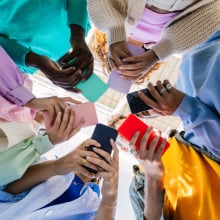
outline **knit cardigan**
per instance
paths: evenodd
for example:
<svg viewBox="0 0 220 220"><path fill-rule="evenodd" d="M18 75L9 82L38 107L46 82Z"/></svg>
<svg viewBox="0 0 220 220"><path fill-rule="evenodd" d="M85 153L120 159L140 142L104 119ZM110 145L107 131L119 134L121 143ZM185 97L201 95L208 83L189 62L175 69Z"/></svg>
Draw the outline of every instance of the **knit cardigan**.
<svg viewBox="0 0 220 220"><path fill-rule="evenodd" d="M205 41L215 32L220 29L220 0L200 0L191 5L181 12L167 24L162 32L160 41L155 45L152 48L160 60L162 60L175 53L181 53L190 48ZM88 10L92 21L97 28L107 33L108 45L110 45L122 41L126 41L128 36L138 23L141 17L147 0L129 0L125 1L117 0L88 0Z"/></svg>

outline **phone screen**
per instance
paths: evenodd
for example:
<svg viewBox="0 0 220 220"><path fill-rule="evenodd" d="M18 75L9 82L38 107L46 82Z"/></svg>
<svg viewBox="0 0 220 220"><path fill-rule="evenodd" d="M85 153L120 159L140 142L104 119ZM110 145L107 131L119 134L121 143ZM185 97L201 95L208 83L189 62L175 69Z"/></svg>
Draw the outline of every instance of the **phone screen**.
<svg viewBox="0 0 220 220"><path fill-rule="evenodd" d="M136 92L128 93L126 97L129 105L130 110L133 114L137 114L137 113L152 109L152 107L147 105L144 101L142 101L138 95L138 91L134 91ZM151 94L147 88L140 90L142 92L148 97L154 101L156 102L156 101Z"/></svg>

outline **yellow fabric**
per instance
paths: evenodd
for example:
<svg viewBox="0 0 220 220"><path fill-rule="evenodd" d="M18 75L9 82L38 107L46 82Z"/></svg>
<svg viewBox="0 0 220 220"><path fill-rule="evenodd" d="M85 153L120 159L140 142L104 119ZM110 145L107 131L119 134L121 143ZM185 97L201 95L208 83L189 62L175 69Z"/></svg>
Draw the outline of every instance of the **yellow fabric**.
<svg viewBox="0 0 220 220"><path fill-rule="evenodd" d="M170 147L163 156L163 160L166 171L165 180L165 187L166 191L165 195L164 214L164 219L185 220L220 220L220 214L219 208L220 204L220 165L203 155L199 153L191 147L187 147L183 144L180 144L174 137L169 139Z"/></svg>

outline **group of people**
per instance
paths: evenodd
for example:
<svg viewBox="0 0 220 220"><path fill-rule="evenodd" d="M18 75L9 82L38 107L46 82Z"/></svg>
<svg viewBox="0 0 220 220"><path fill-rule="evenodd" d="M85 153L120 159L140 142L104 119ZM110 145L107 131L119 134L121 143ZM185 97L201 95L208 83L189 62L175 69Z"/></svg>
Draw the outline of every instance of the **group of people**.
<svg viewBox="0 0 220 220"><path fill-rule="evenodd" d="M218 134L220 130L220 110L218 78L220 58L220 0L163 1L159 0L140 1L102 0L63 0L53 1L10 0L0 2L0 56L2 61L0 65L0 98L1 102L0 113L1 123L7 123L15 129L21 129L21 124L45 123L41 112L49 111L51 128L29 137L5 149L0 148L0 168L1 172L0 183L0 215L1 219L114 219L117 206L119 163L119 152L113 140L109 140L113 150L112 156L100 149L100 145L96 140L90 139L84 141L65 156L51 160L43 161L41 156L57 144L72 138L83 126L83 119L73 128L75 113L66 103L80 104L80 102L69 97L55 97L37 98L32 92L32 83L27 74L34 74L38 69L56 85L73 92L81 92L74 87L78 82L87 80L93 72L93 56L86 42L85 38L92 24L107 34L109 66L127 80L137 81L156 63L175 53L184 53L176 86L171 85L168 79L156 83L157 88L150 82L147 87L156 101L150 99L140 92L139 97L156 112L161 115L174 115L180 117L184 126L184 132L173 131L169 138L170 148L161 156L167 140L164 138L156 152L155 152L161 132L149 143L149 138L153 128L149 127L142 138L140 149L136 149L135 144L139 135L138 130L128 144L141 165L135 169L135 175L130 186L130 198L137 219L218 219L220 215L217 210L220 174L219 168L220 152ZM126 41L146 49L142 55L133 57L127 47ZM86 150L89 145L95 145L94 152ZM85 167L97 170L96 174L89 172Z"/></svg>

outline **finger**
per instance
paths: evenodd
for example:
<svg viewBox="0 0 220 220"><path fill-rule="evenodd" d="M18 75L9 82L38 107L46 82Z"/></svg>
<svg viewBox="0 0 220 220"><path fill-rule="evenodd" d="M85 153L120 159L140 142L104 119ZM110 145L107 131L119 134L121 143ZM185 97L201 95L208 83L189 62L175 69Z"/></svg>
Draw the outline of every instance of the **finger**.
<svg viewBox="0 0 220 220"><path fill-rule="evenodd" d="M76 104L80 104L83 103L79 100L74 99L70 97L63 97L59 99L61 100L61 101L65 103L71 103Z"/></svg>
<svg viewBox="0 0 220 220"><path fill-rule="evenodd" d="M119 159L119 151L113 139L110 139L110 143L112 147L113 151L113 161L117 161L118 163Z"/></svg>
<svg viewBox="0 0 220 220"><path fill-rule="evenodd" d="M100 143L93 139L89 139L83 142L79 145L79 148L86 150L87 150L87 146L88 148L91 144L92 145L96 147L101 147Z"/></svg>
<svg viewBox="0 0 220 220"><path fill-rule="evenodd" d="M137 149L135 145L139 137L140 133L138 130L137 132L135 132L131 139L129 143L129 146L132 151L134 151L135 154L137 150L140 150L138 149Z"/></svg>
<svg viewBox="0 0 220 220"><path fill-rule="evenodd" d="M108 164L110 163L108 163L104 160L103 159L93 158L89 156L87 156L87 160L91 163L97 166L102 168L103 170L107 171L111 171L112 169L112 167ZM100 150L99 148L98 150Z"/></svg>
<svg viewBox="0 0 220 220"><path fill-rule="evenodd" d="M166 88L162 83L160 80L158 81L157 82L157 86L160 96L165 97L168 93L167 89Z"/></svg>
<svg viewBox="0 0 220 220"><path fill-rule="evenodd" d="M169 143L168 143L166 138L163 138L163 139L160 145L159 146L159 147L155 155L155 159L157 160L161 160L160 159L163 153L164 149L167 145L169 145Z"/></svg>
<svg viewBox="0 0 220 220"><path fill-rule="evenodd" d="M111 164L112 160L111 155L107 152L99 148L93 148L93 151L100 155L101 157L105 159L107 163Z"/></svg>
<svg viewBox="0 0 220 220"><path fill-rule="evenodd" d="M77 126L73 128L71 133L70 133L69 137L71 137L80 131L83 126L84 122L85 123L84 119L81 119L78 125L75 125Z"/></svg>
<svg viewBox="0 0 220 220"><path fill-rule="evenodd" d="M65 131L68 125L71 115L72 114L74 114L74 112L72 112L70 108L66 108L64 111L61 124L60 127L60 131L63 132Z"/></svg>
<svg viewBox="0 0 220 220"><path fill-rule="evenodd" d="M157 135L155 136L154 137L151 142L149 147L149 151L150 159L153 160L155 156L155 153L159 139L159 136Z"/></svg>
<svg viewBox="0 0 220 220"><path fill-rule="evenodd" d="M88 79L93 73L94 66L93 63L94 62L90 63L87 67L87 71L85 75L83 76L82 81L84 81Z"/></svg>
<svg viewBox="0 0 220 220"><path fill-rule="evenodd" d="M74 173L78 174L82 174L82 175L87 177L93 179L96 177L95 174L89 172L86 168L81 165L77 167L77 171Z"/></svg>
<svg viewBox="0 0 220 220"><path fill-rule="evenodd" d="M148 151L150 146L148 146L148 144L149 138L153 129L153 127L149 126L151 127L148 127L144 135L141 140L140 145L140 149L138 153L140 159L146 159L148 152L146 151Z"/></svg>
<svg viewBox="0 0 220 220"><path fill-rule="evenodd" d="M110 57L107 59L109 59L109 63L111 68L112 69L117 71L118 67L114 60Z"/></svg>
<svg viewBox="0 0 220 220"><path fill-rule="evenodd" d="M53 122L50 130L59 129L61 124L62 113L60 112L58 112L56 116L54 121Z"/></svg>

